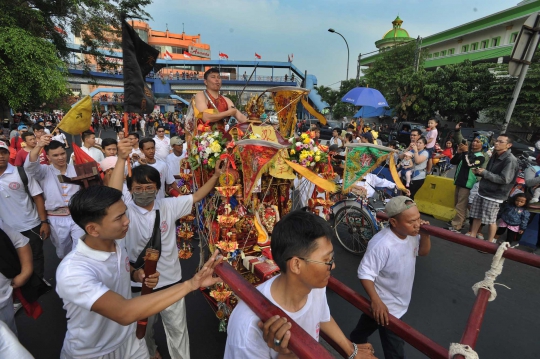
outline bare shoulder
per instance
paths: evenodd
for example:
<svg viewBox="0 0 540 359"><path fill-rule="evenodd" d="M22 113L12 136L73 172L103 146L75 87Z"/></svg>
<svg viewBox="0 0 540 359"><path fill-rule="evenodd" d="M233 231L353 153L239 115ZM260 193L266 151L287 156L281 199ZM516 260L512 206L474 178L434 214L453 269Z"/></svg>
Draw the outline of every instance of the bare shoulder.
<svg viewBox="0 0 540 359"><path fill-rule="evenodd" d="M204 111L204 110L208 109L206 101L206 99L203 92L201 91L199 92L197 92L195 96L195 102L196 106L199 111Z"/></svg>

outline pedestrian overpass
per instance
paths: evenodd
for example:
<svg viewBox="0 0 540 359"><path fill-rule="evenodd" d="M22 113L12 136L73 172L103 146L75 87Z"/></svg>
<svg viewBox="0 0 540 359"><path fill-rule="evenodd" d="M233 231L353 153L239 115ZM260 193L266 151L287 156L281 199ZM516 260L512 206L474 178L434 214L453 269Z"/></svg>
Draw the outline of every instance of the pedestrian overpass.
<svg viewBox="0 0 540 359"><path fill-rule="evenodd" d="M186 104L194 93L205 89L203 79L199 77L183 77L181 72L194 71L211 67L220 68L224 77L221 90L225 93L246 94L256 92L263 92L272 87L281 86L295 86L307 88L311 91L308 97L311 103L320 111L329 106L316 91L317 78L300 70L290 62L260 61L208 60L168 60L158 59L155 68L158 72L149 74L145 81L162 104L167 99L174 99ZM68 69L69 74L68 81L74 90L80 89L82 85L91 85L98 86L97 90L92 91L90 95L94 96L100 93L123 93L123 76L121 71L101 71L94 65L90 65L90 71L85 70L81 65L69 64ZM121 101L108 100L99 102L104 106L121 104ZM107 56L114 58L122 58L118 53L107 53ZM76 53L81 51L76 49L77 45L71 44L70 48Z"/></svg>

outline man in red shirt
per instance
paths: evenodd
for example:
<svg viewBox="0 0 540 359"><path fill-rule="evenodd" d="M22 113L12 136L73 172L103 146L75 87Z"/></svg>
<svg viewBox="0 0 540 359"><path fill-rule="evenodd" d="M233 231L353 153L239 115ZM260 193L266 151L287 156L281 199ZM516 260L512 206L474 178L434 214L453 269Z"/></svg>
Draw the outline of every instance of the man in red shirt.
<svg viewBox="0 0 540 359"><path fill-rule="evenodd" d="M14 163L15 166L23 166L27 156L30 151L36 146L37 142L35 135L32 133L26 132L21 135L21 137L24 143L26 143L26 146L20 149L17 153Z"/></svg>
<svg viewBox="0 0 540 359"><path fill-rule="evenodd" d="M22 141L23 143L22 134L27 132L29 128L25 125L19 125L18 130L18 136L11 138L10 143L10 147L14 149L14 150L18 152L22 147L21 146Z"/></svg>

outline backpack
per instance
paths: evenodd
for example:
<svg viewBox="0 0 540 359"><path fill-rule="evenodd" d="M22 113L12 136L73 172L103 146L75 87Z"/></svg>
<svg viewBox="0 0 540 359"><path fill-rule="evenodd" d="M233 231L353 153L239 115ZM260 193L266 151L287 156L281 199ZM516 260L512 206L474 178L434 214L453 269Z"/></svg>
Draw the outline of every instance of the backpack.
<svg viewBox="0 0 540 359"><path fill-rule="evenodd" d="M25 191L28 195L33 204L34 202L33 197L30 192L29 189L28 185L29 181L28 177L25 171L23 166L16 166L17 170L23 184Z"/></svg>

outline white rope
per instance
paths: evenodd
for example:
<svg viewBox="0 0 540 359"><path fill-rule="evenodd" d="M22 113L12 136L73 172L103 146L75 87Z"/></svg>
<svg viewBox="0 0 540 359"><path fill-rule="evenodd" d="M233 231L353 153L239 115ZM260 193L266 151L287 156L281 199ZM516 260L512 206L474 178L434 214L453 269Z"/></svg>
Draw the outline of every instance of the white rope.
<svg viewBox="0 0 540 359"><path fill-rule="evenodd" d="M505 259L502 257L504 252L511 246L508 242L503 242L498 248L492 262L491 267L485 274L485 278L481 281L473 285L472 289L477 296L479 288L483 288L490 291L491 295L488 301L494 301L497 295L494 285L496 284L501 285L509 289L511 289L503 284L495 283L497 276L501 274L503 268L503 264Z"/></svg>
<svg viewBox="0 0 540 359"><path fill-rule="evenodd" d="M466 359L479 359L479 357L477 353L468 345L466 345L458 343L452 343L450 344L449 353L449 359L453 359L455 355L461 355Z"/></svg>

